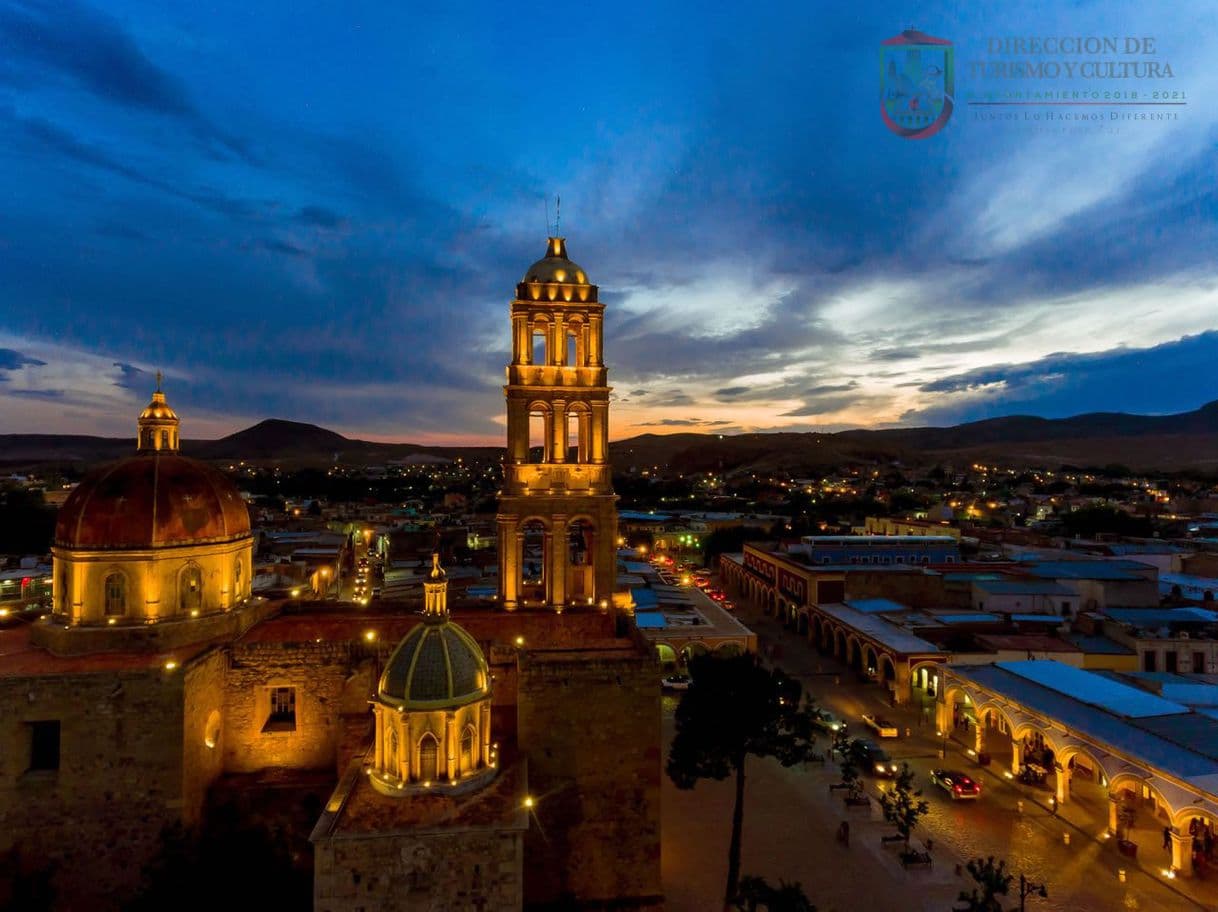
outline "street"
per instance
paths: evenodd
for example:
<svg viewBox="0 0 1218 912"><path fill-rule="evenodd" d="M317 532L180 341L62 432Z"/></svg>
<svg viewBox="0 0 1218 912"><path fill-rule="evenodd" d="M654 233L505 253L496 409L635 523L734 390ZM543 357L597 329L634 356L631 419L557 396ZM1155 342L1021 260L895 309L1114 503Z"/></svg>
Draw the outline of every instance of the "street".
<svg viewBox="0 0 1218 912"><path fill-rule="evenodd" d="M852 735L871 737L859 718L863 712L879 712L899 725L900 738L876 740L898 761L908 761L931 808L914 835L914 846L932 842L933 869L903 871L895 847L881 847L880 837L892 833L874 796L885 780L867 779L873 807L847 811L840 797L829 794L828 785L838 780L836 763L784 770L774 761L748 760L742 872L800 883L821 911L854 909L951 909L959 891L974 886L967 873L957 874L957 866L974 857L992 855L1007 862L1008 872L1046 883L1049 897L1028 896L1028 910L1099 912L1107 910L1189 910L1218 908L1218 888L1196 880L1168 880L1160 870L1147 870L1119 854L1103 839L1108 809L1080 797L1053 815L1047 806L1047 794L1004 779L1001 768L981 768L963 753L964 745L948 741L946 761L937 757L942 742L917 707L892 708L880 686L859 680L841 664L818 654L806 641L750 605L741 605L737 615L758 634L763 655L777 647L772 663L799 678L814 700L850 723ZM732 782L702 782L692 791L680 792L665 777L663 797L664 833L663 870L670 911L701 912L719 907L725 877L732 797ZM929 783L929 771L944 767L963 770L984 785L980 800L953 802L944 790ZM677 697L664 697L664 744L671 740ZM1144 863L1154 856L1148 843L1157 837L1150 823L1140 835ZM850 848L839 845L833 836L841 820L850 820ZM1019 909L1018 879L1004 906Z"/></svg>

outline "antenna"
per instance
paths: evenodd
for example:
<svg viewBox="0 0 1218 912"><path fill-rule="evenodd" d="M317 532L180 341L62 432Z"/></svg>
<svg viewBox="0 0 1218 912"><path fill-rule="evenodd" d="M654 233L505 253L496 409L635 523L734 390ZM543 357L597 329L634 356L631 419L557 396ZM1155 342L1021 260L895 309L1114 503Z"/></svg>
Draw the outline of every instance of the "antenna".
<svg viewBox="0 0 1218 912"><path fill-rule="evenodd" d="M159 392L161 391L162 383L162 373L159 369L156 373L156 391Z"/></svg>
<svg viewBox="0 0 1218 912"><path fill-rule="evenodd" d="M555 236L560 235L560 207L561 199L559 195L556 195L556 207L555 230Z"/></svg>
<svg viewBox="0 0 1218 912"><path fill-rule="evenodd" d="M548 213L548 197L543 197L543 204L545 209L546 225L546 235L551 236L551 224Z"/></svg>

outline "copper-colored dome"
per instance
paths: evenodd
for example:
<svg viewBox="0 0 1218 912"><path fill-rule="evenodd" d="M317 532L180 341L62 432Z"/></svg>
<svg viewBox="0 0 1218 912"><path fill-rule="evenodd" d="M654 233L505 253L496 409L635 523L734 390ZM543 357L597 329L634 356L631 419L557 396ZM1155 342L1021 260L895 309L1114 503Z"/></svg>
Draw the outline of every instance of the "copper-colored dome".
<svg viewBox="0 0 1218 912"><path fill-rule="evenodd" d="M250 535L249 511L236 488L222 472L206 464L167 451L140 453L90 473L70 494L59 512L54 542L61 547L83 549L131 549L233 540Z"/></svg>

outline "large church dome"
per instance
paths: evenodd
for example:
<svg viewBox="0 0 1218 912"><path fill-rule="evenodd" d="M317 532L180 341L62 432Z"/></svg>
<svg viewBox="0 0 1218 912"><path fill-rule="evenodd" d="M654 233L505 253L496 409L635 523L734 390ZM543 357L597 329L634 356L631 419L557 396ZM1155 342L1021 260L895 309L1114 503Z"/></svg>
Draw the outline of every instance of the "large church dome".
<svg viewBox="0 0 1218 912"><path fill-rule="evenodd" d="M249 510L232 482L218 469L170 451L141 452L91 473L72 491L59 512L55 535L55 545L75 549L125 550L233 540L250 536Z"/></svg>

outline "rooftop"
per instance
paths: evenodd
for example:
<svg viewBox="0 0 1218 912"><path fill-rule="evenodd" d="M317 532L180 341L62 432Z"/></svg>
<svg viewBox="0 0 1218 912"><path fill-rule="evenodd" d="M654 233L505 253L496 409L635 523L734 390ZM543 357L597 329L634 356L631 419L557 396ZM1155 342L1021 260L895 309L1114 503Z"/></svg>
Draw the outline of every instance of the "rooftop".
<svg viewBox="0 0 1218 912"><path fill-rule="evenodd" d="M870 614L858 611L846 604L820 604L819 610L873 640L899 654L923 654L939 655L943 652L934 644L896 625L876 614Z"/></svg>
<svg viewBox="0 0 1218 912"><path fill-rule="evenodd" d="M1105 676L1050 661L1026 661L973 666L952 666L950 674L988 689L1097 742L1211 793L1218 784L1218 720Z"/></svg>

